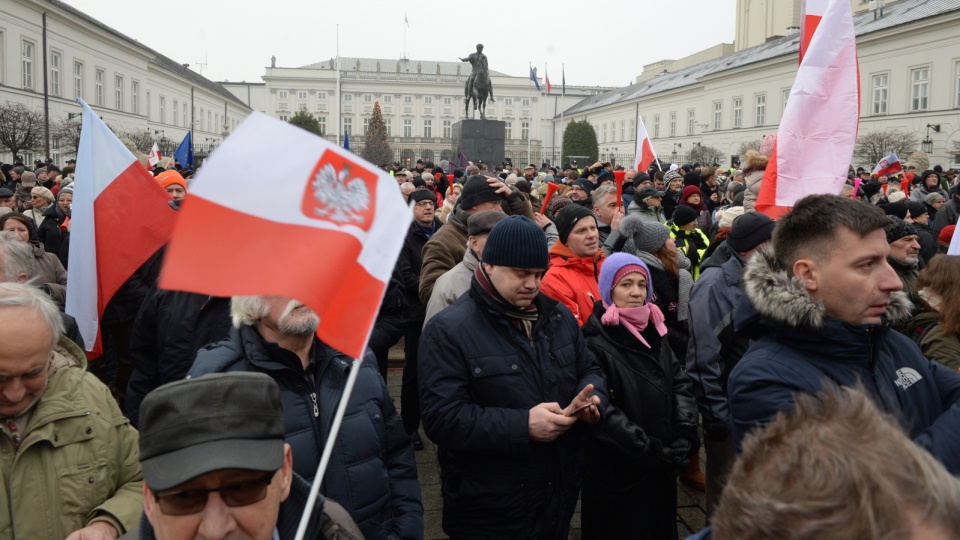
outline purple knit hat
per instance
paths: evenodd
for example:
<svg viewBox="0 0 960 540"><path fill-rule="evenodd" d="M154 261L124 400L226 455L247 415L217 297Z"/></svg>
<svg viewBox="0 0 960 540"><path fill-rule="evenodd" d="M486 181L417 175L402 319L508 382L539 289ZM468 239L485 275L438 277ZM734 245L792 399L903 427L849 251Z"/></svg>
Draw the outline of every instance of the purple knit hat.
<svg viewBox="0 0 960 540"><path fill-rule="evenodd" d="M620 274L621 269L630 266L638 266L646 276L647 286L647 293L645 304L653 302L653 290L652 281L648 267L642 260L635 256L624 252L617 252L606 258L603 263L599 278L599 291L604 302L608 305L613 304L611 293L612 289L616 286L619 281L614 279Z"/></svg>

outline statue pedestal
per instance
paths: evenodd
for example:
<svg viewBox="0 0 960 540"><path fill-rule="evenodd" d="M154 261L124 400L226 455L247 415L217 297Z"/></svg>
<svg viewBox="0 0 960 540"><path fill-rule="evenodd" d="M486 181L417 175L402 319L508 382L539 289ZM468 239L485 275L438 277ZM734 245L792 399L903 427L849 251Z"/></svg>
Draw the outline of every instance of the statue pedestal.
<svg viewBox="0 0 960 540"><path fill-rule="evenodd" d="M456 122L452 127L454 162L458 153L462 152L467 159L475 163L482 161L490 166L490 171L505 159L505 121L491 120L468 119Z"/></svg>

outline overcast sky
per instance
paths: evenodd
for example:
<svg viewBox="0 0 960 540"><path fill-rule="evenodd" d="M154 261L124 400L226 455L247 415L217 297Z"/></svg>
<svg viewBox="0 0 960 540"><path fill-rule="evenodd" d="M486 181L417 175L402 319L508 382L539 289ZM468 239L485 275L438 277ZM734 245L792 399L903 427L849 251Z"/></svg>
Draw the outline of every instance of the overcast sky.
<svg viewBox="0 0 960 540"><path fill-rule="evenodd" d="M527 76L529 62L538 68L542 79L545 62L553 85L559 85L564 63L568 85L624 86L632 83L644 65L666 58L677 59L722 42L733 42L735 27L735 0L600 0L572 2L486 0L474 2L435 0L400 2L392 0L275 1L153 0L63 0L74 7L171 58L201 72L212 80L260 82L271 56L277 56L277 67L298 67L336 56L338 23L340 56L399 59L404 50L404 16L410 21L406 34L406 55L413 60L457 60L473 51L477 42L484 44L491 69L515 76Z"/></svg>

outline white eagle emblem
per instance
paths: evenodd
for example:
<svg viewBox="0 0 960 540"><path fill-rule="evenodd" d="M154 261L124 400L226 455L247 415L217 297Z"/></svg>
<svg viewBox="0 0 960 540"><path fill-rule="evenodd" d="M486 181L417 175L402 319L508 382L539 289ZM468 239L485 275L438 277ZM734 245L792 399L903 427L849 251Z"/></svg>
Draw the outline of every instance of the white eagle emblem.
<svg viewBox="0 0 960 540"><path fill-rule="evenodd" d="M318 217L326 218L338 223L355 222L363 223L365 219L362 213L368 209L370 204L370 196L365 182L360 178L355 177L350 180L350 167L346 164L341 171L337 172L333 165L328 163L322 167L315 177L311 185L314 190L314 197L323 207L313 209Z"/></svg>

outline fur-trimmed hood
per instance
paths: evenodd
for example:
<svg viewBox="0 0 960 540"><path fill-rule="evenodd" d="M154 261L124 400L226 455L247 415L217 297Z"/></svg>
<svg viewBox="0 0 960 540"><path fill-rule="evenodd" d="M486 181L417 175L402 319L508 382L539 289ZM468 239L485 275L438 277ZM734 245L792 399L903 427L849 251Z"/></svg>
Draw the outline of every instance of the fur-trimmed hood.
<svg viewBox="0 0 960 540"><path fill-rule="evenodd" d="M808 293L800 280L790 274L776 259L771 245L767 244L756 252L745 268L743 279L745 295L760 316L774 323L796 328L820 329L825 326L828 318L823 304ZM897 323L909 319L913 305L906 294L901 291L891 293L890 304L884 317L884 322Z"/></svg>

